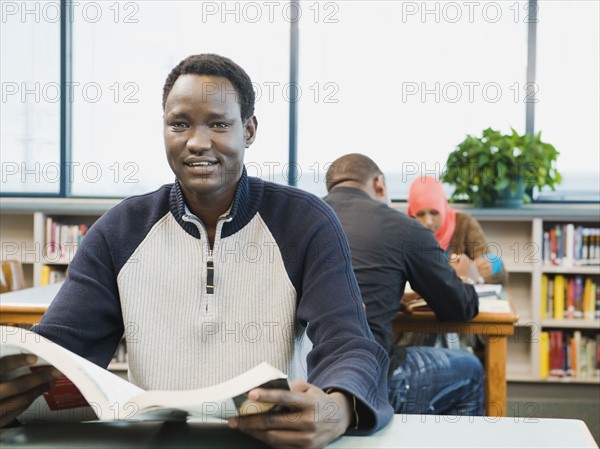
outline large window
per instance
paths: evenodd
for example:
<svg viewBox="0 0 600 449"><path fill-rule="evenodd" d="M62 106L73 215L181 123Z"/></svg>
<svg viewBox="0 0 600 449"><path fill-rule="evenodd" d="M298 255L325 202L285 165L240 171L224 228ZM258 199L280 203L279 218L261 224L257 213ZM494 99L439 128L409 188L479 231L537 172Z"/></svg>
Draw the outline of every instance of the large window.
<svg viewBox="0 0 600 449"><path fill-rule="evenodd" d="M56 2L52 5L46 5L42 2L3 2L1 6L0 41L0 77L1 81L0 128L1 189L3 193L30 194L58 194L60 187L60 103L61 99L60 54L60 8Z"/></svg>
<svg viewBox="0 0 600 449"><path fill-rule="evenodd" d="M539 9L537 67L536 83L539 89L535 117L535 128L542 133L542 138L555 146L560 153L557 167L565 179L556 192L542 191L540 198L563 200L600 200L600 118L599 109L600 87L599 63L600 45L599 23L600 3L596 1L539 1Z"/></svg>
<svg viewBox="0 0 600 449"><path fill-rule="evenodd" d="M145 1L139 2L87 2L99 6L89 7L89 17L76 16L73 25L73 82L89 88L88 98L82 96L73 104L73 163L78 165L83 175L72 184L72 195L87 196L116 196L148 191L175 179L165 159L162 132L162 87L169 72L182 58L199 53L216 53L228 56L243 67L254 81L257 93L256 113L260 122L256 143L247 151L246 160L250 175L268 176L275 163L282 166L287 162L288 119L284 85L289 69L289 23L281 6L241 2Z"/></svg>
<svg viewBox="0 0 600 449"><path fill-rule="evenodd" d="M443 168L448 153L469 134L478 133L490 126L507 132L512 127L523 133L525 126L525 93L527 50L527 26L523 2L433 2L343 1L327 3L328 7L322 6L318 20L312 15L303 15L300 30L301 47L300 78L310 89L300 103L299 159L303 168L322 167L344 153L357 152L371 156L385 172L392 197L406 198L409 183L418 173L438 174ZM324 192L324 183L304 182L302 187L320 193Z"/></svg>

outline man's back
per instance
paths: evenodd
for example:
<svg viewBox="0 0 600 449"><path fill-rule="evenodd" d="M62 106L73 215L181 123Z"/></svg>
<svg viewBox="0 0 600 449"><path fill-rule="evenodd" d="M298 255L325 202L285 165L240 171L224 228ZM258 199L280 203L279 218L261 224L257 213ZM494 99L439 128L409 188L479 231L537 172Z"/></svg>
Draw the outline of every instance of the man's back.
<svg viewBox="0 0 600 449"><path fill-rule="evenodd" d="M432 233L413 219L371 198L363 190L346 187L336 187L323 199L334 209L343 227L350 246L354 271L358 281L371 330L378 341L394 359L403 357L393 348L392 333L392 323L400 307L400 302L407 280L411 283L412 288L423 295L440 320L467 320L477 313L477 298L473 289L463 284L454 274Z"/></svg>
<svg viewBox="0 0 600 449"><path fill-rule="evenodd" d="M390 370L388 374L388 398L396 413L459 414L474 415L481 414L483 409L483 371L480 361L471 353L431 347L400 347L394 344L392 332L394 320L399 310L406 282L427 301L439 320L468 320L478 313L478 299L473 287L463 283L449 263L432 232L412 219L387 205L387 189L382 171L368 156L352 152L333 161L326 174L326 183L329 194L324 199L333 209L341 223L350 247L353 267L360 289L370 327L375 337L390 355Z"/></svg>

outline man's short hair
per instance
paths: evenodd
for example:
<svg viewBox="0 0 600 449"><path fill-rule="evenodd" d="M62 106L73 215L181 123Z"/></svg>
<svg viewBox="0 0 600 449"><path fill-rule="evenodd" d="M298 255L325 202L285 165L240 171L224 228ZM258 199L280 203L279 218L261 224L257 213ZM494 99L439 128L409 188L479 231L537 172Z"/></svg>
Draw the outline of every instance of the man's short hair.
<svg viewBox="0 0 600 449"><path fill-rule="evenodd" d="M363 185L383 174L383 173L374 161L365 155L357 153L351 153L340 157L331 164L326 173L326 187L328 192L337 184L347 181L352 181Z"/></svg>
<svg viewBox="0 0 600 449"><path fill-rule="evenodd" d="M224 77L230 81L234 87L237 93L237 99L240 106L242 120L246 120L254 114L255 94L251 80L247 73L238 65L228 58L215 54L201 54L189 56L176 65L168 75L163 88L162 105L164 111L167 98L179 76L187 74L204 75L220 77Z"/></svg>

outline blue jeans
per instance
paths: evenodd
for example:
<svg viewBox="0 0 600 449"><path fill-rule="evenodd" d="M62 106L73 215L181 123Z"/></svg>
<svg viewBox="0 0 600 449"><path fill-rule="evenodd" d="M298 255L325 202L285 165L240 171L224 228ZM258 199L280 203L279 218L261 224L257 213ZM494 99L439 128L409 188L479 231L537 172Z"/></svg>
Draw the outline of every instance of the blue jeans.
<svg viewBox="0 0 600 449"><path fill-rule="evenodd" d="M419 346L421 347L407 347L407 357L404 363L397 367L388 382L390 402L396 413L411 414L433 414L483 416L483 400L484 394L483 387L484 373L482 365L475 355L466 351Z"/></svg>

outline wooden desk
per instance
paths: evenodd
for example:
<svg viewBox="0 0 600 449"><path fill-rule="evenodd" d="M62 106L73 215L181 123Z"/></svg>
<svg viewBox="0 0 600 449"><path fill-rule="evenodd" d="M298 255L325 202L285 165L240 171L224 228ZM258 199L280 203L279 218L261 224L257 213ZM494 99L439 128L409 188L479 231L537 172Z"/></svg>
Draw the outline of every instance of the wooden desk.
<svg viewBox="0 0 600 449"><path fill-rule="evenodd" d="M12 292L5 293L0 295L0 324L28 324L30 325L38 323L49 305L56 295L63 283L58 283L42 287L30 288Z"/></svg>
<svg viewBox="0 0 600 449"><path fill-rule="evenodd" d="M343 436L326 447L330 449L371 448L389 449L406 448L484 448L491 447L508 449L535 448L557 449L572 448L598 448L589 430L582 421L563 419L523 418L504 418L426 415L395 415L390 424L373 436ZM181 449L268 448L264 444L236 430L229 429L223 424L164 422L97 422L66 424L55 423L41 424L32 424L10 429L0 429L0 445L3 449L14 448L42 448L71 449L84 447L90 449L113 447L147 449L176 447Z"/></svg>
<svg viewBox="0 0 600 449"><path fill-rule="evenodd" d="M506 356L507 346L506 335L514 335L514 324L518 318L514 311L510 313L497 313L481 312L474 318L467 322L438 322L433 312L416 312L411 315L399 313L394 323L394 331L398 333L402 332L425 333L443 333L454 332L462 334L477 334L486 336L485 361L485 412L487 416L506 416Z"/></svg>

